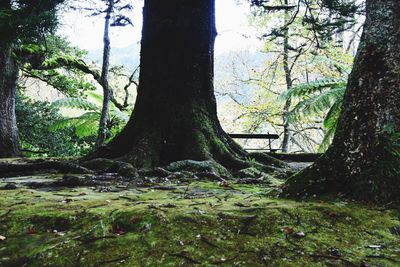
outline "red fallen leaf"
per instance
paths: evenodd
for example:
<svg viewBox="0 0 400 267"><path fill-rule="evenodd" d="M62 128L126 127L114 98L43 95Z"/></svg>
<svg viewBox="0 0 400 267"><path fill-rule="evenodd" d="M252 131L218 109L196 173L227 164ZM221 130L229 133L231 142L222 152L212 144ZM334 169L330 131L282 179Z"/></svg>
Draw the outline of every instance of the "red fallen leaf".
<svg viewBox="0 0 400 267"><path fill-rule="evenodd" d="M228 182L224 181L220 183L220 186L223 187L227 188L231 186L230 185Z"/></svg>
<svg viewBox="0 0 400 267"><path fill-rule="evenodd" d="M33 228L28 228L27 230L27 234L32 235L32 234L36 234L37 233L35 229Z"/></svg>
<svg viewBox="0 0 400 267"><path fill-rule="evenodd" d="M114 230L114 233L118 235L122 235L126 233L124 229L121 227L117 226Z"/></svg>
<svg viewBox="0 0 400 267"><path fill-rule="evenodd" d="M84 192L82 192L78 195L83 196L88 195Z"/></svg>
<svg viewBox="0 0 400 267"><path fill-rule="evenodd" d="M284 233L286 238L290 235L294 233L294 229L289 227L284 227L283 230Z"/></svg>

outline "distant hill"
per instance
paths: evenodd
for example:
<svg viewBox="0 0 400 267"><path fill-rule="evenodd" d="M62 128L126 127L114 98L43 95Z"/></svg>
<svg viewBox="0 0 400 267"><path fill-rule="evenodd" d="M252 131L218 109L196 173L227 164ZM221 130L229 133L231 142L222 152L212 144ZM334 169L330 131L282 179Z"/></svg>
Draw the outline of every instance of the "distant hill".
<svg viewBox="0 0 400 267"><path fill-rule="evenodd" d="M135 69L139 64L140 48L140 44L136 44L125 47L111 47L111 55L110 59L112 65L123 65L131 70ZM102 49L98 49L94 50L88 50L88 59L100 63L101 61L103 52Z"/></svg>

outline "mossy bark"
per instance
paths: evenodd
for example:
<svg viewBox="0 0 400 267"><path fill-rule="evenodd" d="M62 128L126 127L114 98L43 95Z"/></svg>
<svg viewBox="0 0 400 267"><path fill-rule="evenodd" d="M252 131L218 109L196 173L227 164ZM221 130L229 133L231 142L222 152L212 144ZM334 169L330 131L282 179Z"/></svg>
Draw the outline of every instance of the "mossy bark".
<svg viewBox="0 0 400 267"><path fill-rule="evenodd" d="M321 157L309 168L290 178L285 186L283 194L291 196L342 192L354 197L369 200L383 201L399 197L400 181L399 172L392 169L400 167L389 162L400 162L388 151L391 144L387 142L389 138L386 129L391 128L395 131L400 132L400 30L400 2L396 0L371 0L366 2L366 22L353 69L349 79L348 85L344 100L343 112L339 121L337 132L331 146L325 154Z"/></svg>
<svg viewBox="0 0 400 267"><path fill-rule="evenodd" d="M19 142L16 118L15 109L15 105L16 89L19 69L15 61L12 56L12 47L0 41L0 158L15 157L19 155Z"/></svg>
<svg viewBox="0 0 400 267"><path fill-rule="evenodd" d="M167 164L171 162L187 159L200 160L215 160L228 168L237 169L249 167L245 161L248 154L224 132L217 117L217 109L213 86L214 42L216 36L215 19L215 0L176 0L166 1L146 0L143 13L144 17L142 36L140 84L135 109L127 126L122 132L104 148L100 149L89 157L123 158L138 167L152 167Z"/></svg>

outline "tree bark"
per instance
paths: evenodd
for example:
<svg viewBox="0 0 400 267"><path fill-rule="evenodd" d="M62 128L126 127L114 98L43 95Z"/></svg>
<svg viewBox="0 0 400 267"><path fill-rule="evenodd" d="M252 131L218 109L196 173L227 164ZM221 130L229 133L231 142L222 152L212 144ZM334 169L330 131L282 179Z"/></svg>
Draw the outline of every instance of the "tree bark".
<svg viewBox="0 0 400 267"><path fill-rule="evenodd" d="M214 41L216 36L215 19L215 0L172 0L168 1L146 0L143 12L144 19L142 32L141 67L137 100L133 114L125 129L104 148L100 149L89 157L103 157L114 158L121 157L139 167L152 167L183 159L204 160L214 159L226 167L239 168L246 166L244 159L248 154L223 131L217 116L216 102L213 86Z"/></svg>
<svg viewBox="0 0 400 267"><path fill-rule="evenodd" d="M16 122L15 105L16 88L18 77L18 67L12 55L12 49L10 45L2 44L0 42L0 158L15 157L19 155L19 144L18 131Z"/></svg>
<svg viewBox="0 0 400 267"><path fill-rule="evenodd" d="M396 0L367 0L366 5L366 22L353 69L349 79L348 85L344 100L343 110L333 142L328 151L309 168L290 178L282 194L290 196L341 192L357 198L378 201L385 201L399 198L400 180L399 170L400 160L388 151L393 144L390 136L387 132L388 127L400 133L400 30L400 2Z"/></svg>
<svg viewBox="0 0 400 267"><path fill-rule="evenodd" d="M291 69L289 66L289 26L285 27L283 34L284 36L283 49L283 66L285 75L286 89L289 90L292 88L292 76ZM282 152L288 152L290 148L290 144L292 136L292 133L290 129L290 125L288 119L288 115L291 104L291 100L290 98L286 100L283 110L283 135L282 148ZM284 25L287 25L290 19L289 11L285 9ZM289 5L289 1L285 0L284 4L287 6Z"/></svg>
<svg viewBox="0 0 400 267"><path fill-rule="evenodd" d="M101 114L99 124L99 129L98 136L96 144L99 147L104 145L106 140L107 134L107 125L109 114L109 108L111 96L108 77L109 72L110 50L111 49L110 44L109 30L110 26L110 20L114 7L114 0L108 0L107 3L107 9L105 18L103 38L103 45L104 43L103 52L103 57L102 70L101 74L100 83L103 89L103 102Z"/></svg>

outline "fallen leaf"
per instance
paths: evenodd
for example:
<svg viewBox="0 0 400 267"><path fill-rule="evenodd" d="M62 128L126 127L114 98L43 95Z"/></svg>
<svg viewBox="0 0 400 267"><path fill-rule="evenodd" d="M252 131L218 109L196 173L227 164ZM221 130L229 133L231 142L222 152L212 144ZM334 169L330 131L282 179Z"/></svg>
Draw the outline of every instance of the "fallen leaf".
<svg viewBox="0 0 400 267"><path fill-rule="evenodd" d="M121 227L118 226L114 229L114 233L118 235L124 235L126 233L124 229Z"/></svg>
<svg viewBox="0 0 400 267"><path fill-rule="evenodd" d="M285 227L284 226L283 231L286 235L290 235L294 233L294 229L289 227Z"/></svg>
<svg viewBox="0 0 400 267"><path fill-rule="evenodd" d="M78 195L83 196L88 195L84 192L82 192Z"/></svg>
<svg viewBox="0 0 400 267"><path fill-rule="evenodd" d="M32 235L32 234L36 234L36 230L33 228L28 228L27 230L27 234Z"/></svg>
<svg viewBox="0 0 400 267"><path fill-rule="evenodd" d="M3 241L7 238L5 236L0 235L0 241Z"/></svg>

